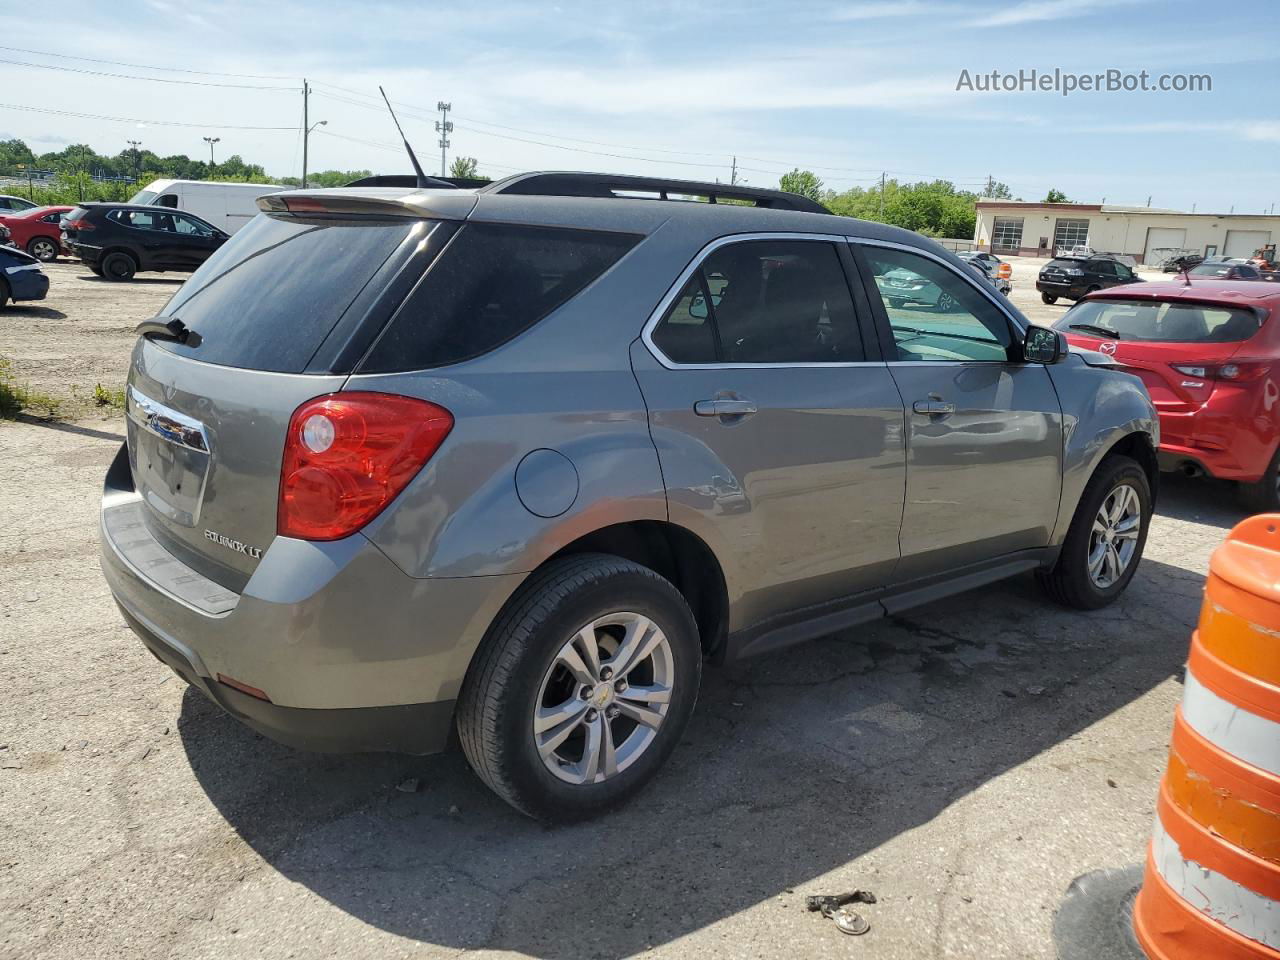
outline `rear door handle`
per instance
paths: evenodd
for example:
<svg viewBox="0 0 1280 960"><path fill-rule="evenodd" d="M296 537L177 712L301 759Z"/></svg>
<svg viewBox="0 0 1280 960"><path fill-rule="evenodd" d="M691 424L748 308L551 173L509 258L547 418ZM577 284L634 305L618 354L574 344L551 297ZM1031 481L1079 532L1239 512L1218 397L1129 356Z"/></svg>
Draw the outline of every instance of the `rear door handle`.
<svg viewBox="0 0 1280 960"><path fill-rule="evenodd" d="M739 417L753 414L757 412L757 405L752 401L740 399L711 399L694 402L694 411L696 415L704 417Z"/></svg>
<svg viewBox="0 0 1280 960"><path fill-rule="evenodd" d="M930 400L926 401L915 401L913 404L913 411L918 414L934 416L947 415L953 414L956 410L954 403L946 402L938 400Z"/></svg>

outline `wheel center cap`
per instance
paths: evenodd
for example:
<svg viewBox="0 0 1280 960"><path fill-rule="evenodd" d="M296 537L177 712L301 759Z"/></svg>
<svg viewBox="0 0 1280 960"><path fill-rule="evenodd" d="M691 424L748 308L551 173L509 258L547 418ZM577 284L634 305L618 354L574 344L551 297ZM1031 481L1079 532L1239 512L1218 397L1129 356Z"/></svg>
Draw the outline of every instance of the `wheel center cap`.
<svg viewBox="0 0 1280 960"><path fill-rule="evenodd" d="M597 709L604 708L612 702L614 692L612 686L606 683L603 683L596 687L588 701Z"/></svg>

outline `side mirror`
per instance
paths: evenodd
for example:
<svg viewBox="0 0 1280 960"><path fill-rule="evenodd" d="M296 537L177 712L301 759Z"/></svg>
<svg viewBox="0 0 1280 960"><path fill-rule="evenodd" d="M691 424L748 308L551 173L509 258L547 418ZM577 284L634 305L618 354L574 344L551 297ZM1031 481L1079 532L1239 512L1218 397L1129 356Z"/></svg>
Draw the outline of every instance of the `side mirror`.
<svg viewBox="0 0 1280 960"><path fill-rule="evenodd" d="M1027 328L1023 343L1023 357L1026 362L1049 365L1061 362L1069 352L1069 344L1064 333L1045 327L1032 325Z"/></svg>

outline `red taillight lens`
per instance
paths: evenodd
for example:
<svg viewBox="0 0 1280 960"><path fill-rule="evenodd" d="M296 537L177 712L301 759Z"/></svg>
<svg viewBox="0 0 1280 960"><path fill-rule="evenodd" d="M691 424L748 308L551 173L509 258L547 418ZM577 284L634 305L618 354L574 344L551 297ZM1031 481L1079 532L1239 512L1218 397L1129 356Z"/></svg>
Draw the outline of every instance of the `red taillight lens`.
<svg viewBox="0 0 1280 960"><path fill-rule="evenodd" d="M1234 382L1244 382L1261 379L1270 371L1271 365L1270 361L1250 360L1239 360L1212 364L1181 364L1173 365L1173 369L1188 376L1206 379L1213 379Z"/></svg>
<svg viewBox="0 0 1280 960"><path fill-rule="evenodd" d="M96 229L94 224L84 219L76 219L63 221L66 228L74 229L78 231L87 231Z"/></svg>
<svg viewBox="0 0 1280 960"><path fill-rule="evenodd" d="M278 534L308 540L335 540L356 532L381 512L406 486L441 445L453 426L453 417L446 409L423 400L382 393L350 392L316 398L301 405L291 417L283 457L278 513Z"/></svg>

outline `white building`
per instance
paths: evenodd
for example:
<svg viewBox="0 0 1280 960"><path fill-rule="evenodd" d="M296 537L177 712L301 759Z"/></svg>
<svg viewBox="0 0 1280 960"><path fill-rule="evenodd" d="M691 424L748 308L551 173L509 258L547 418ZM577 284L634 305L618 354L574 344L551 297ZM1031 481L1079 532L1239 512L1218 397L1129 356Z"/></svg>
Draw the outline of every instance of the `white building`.
<svg viewBox="0 0 1280 960"><path fill-rule="evenodd" d="M1023 256L1052 256L1056 250L1084 244L1097 251L1130 255L1143 263L1155 264L1177 253L1195 253L1205 256L1250 257L1258 250L1280 242L1280 216L1233 214L1200 214L1171 210L1104 204L1038 203L998 200L978 200L974 243L982 250Z"/></svg>

